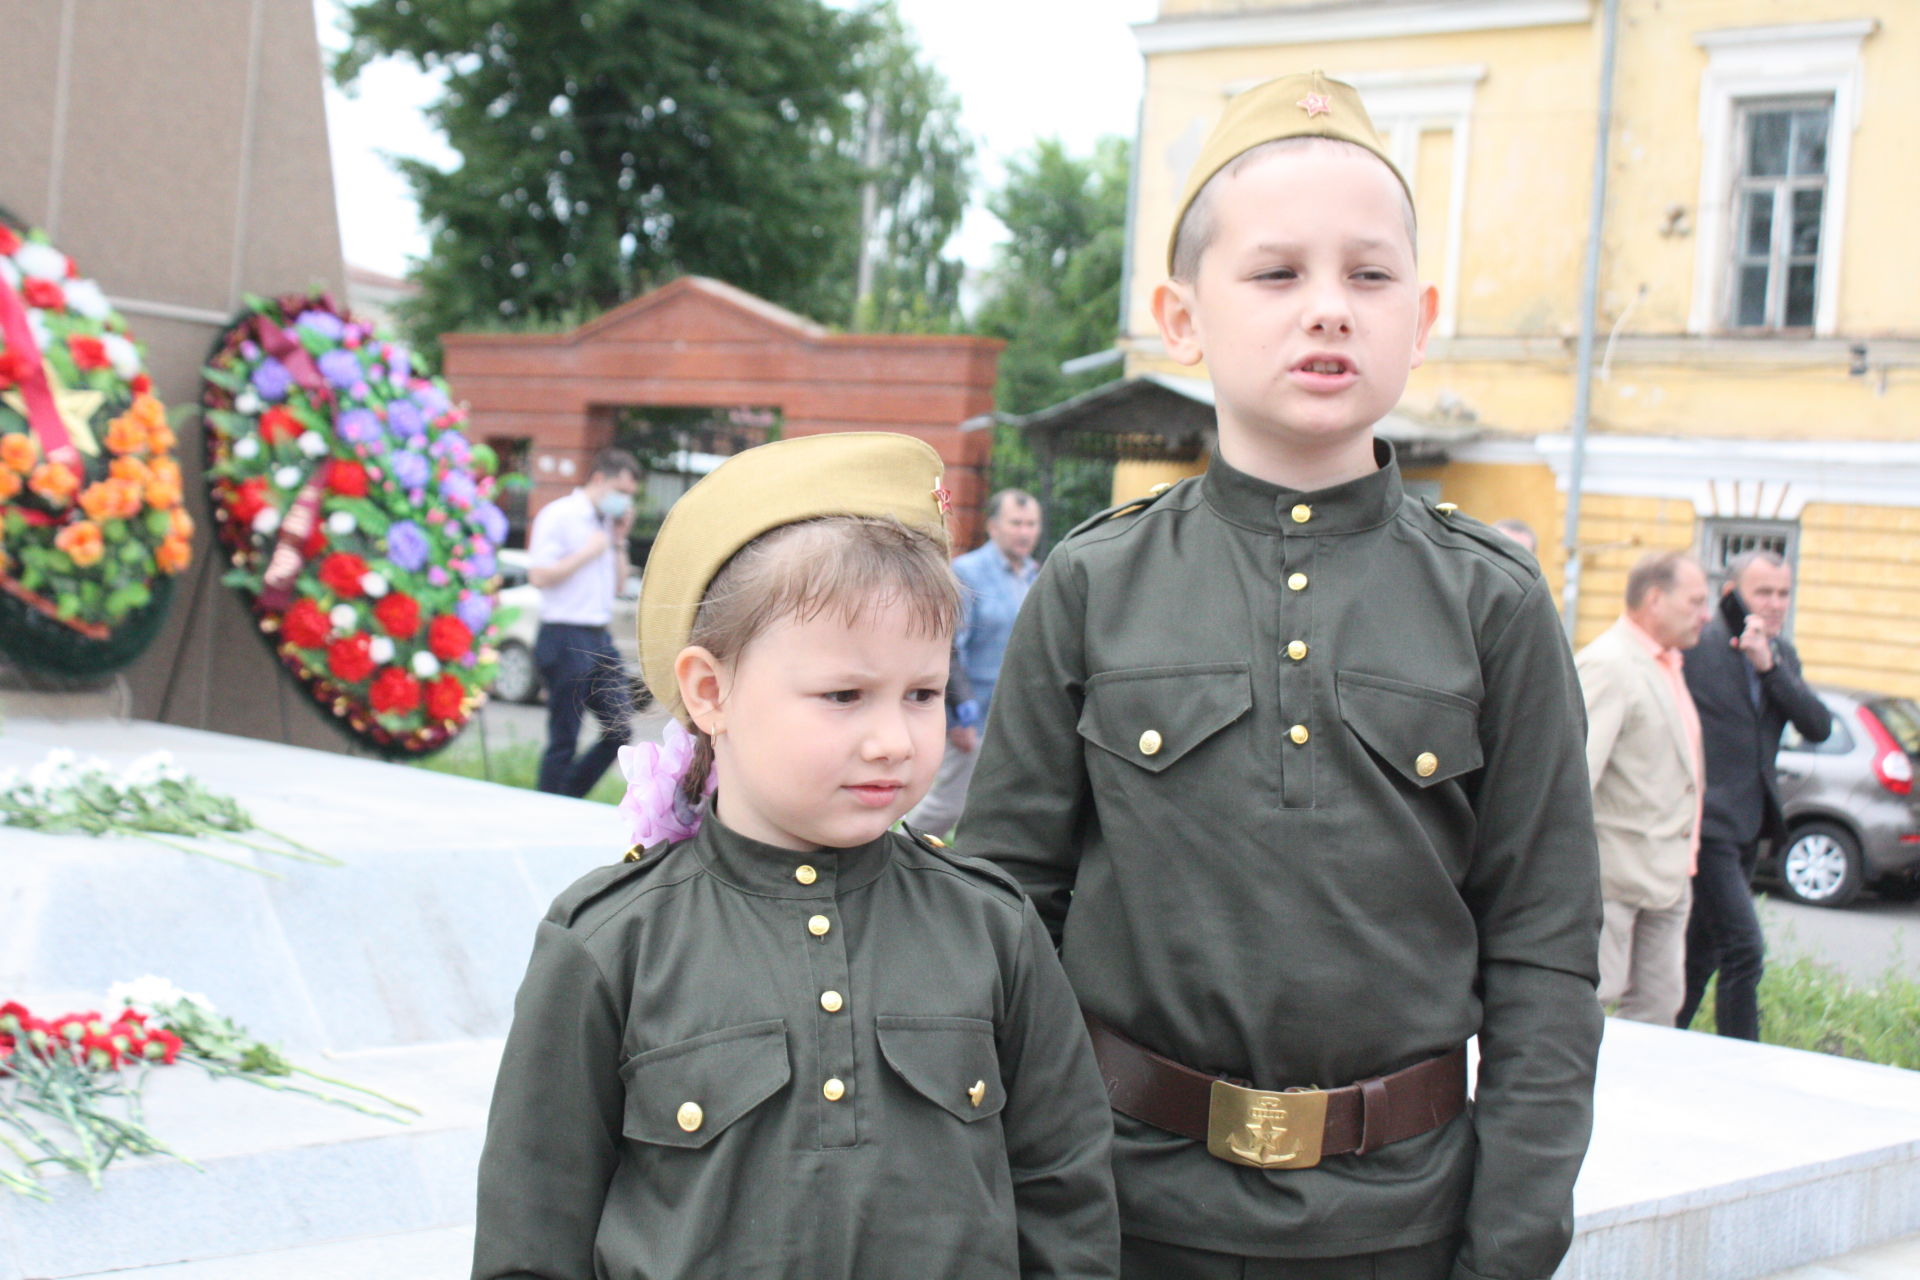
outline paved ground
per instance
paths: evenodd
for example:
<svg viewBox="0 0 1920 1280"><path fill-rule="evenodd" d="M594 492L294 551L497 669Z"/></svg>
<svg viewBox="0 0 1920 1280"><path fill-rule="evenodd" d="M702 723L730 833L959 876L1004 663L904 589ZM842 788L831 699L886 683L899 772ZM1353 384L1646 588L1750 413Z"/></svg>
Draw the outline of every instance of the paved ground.
<svg viewBox="0 0 1920 1280"><path fill-rule="evenodd" d="M1829 963L1858 982L1875 982L1893 968L1920 981L1920 903L1883 901L1867 893L1849 907L1836 910L1801 905L1776 895L1763 895L1760 912L1772 951L1808 953Z"/></svg>

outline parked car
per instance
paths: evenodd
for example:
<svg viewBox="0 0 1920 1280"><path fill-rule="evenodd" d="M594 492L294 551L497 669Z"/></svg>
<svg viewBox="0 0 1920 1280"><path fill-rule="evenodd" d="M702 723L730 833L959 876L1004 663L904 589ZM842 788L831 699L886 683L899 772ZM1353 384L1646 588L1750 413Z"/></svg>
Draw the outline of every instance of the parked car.
<svg viewBox="0 0 1920 1280"><path fill-rule="evenodd" d="M518 610L497 641L498 665L491 693L506 701L525 703L539 702L543 692L532 649L539 628L541 591L530 583L527 552L505 548L497 554L502 583L499 598L499 608ZM613 640L634 683L636 706L644 703L646 696L638 659L637 608L641 578L634 574L616 601L610 625Z"/></svg>
<svg viewBox="0 0 1920 1280"><path fill-rule="evenodd" d="M1920 897L1920 796L1915 789L1915 776L1920 767L1920 705L1907 698L1818 685L1814 690L1833 713L1833 731L1823 743L1808 743L1790 723L1783 733L1776 774L1789 836L1760 863L1760 874L1776 881L1788 898L1812 905L1841 908L1870 886L1883 896Z"/></svg>

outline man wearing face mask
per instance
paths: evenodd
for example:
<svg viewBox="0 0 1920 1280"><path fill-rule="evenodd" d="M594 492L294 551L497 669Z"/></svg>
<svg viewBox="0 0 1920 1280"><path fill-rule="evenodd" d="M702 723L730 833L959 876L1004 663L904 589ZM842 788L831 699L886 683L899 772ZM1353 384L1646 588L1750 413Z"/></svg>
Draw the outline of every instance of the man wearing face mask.
<svg viewBox="0 0 1920 1280"><path fill-rule="evenodd" d="M608 629L615 599L628 574L627 548L640 469L633 455L609 448L595 456L586 483L537 512L529 537L529 579L541 592L541 621L533 654L548 697L548 742L539 768L538 790L579 797L587 793L613 762L620 746L627 744L633 707L629 681ZM576 755L583 714L590 709L601 727L599 738L585 753Z"/></svg>

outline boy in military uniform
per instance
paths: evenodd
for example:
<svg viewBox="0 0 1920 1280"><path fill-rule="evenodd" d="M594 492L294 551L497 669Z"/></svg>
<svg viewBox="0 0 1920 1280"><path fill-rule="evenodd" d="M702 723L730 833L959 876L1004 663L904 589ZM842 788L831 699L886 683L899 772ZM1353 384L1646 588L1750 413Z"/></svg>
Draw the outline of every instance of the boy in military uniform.
<svg viewBox="0 0 1920 1280"><path fill-rule="evenodd" d="M1117 1274L1119 1235L1109 1161L1110 1115L1072 993L1035 910L1009 878L923 834L889 830L930 786L946 734L942 689L961 597L947 558L939 457L925 444L900 435L861 433L783 440L731 458L676 503L654 544L641 604L641 653L649 683L676 718L668 750L628 749L629 811L647 848L563 892L540 927L502 1060L481 1162L475 1280L876 1280L1109 1279Z"/></svg>
<svg viewBox="0 0 1920 1280"><path fill-rule="evenodd" d="M1267 83L1232 101L1190 178L1154 311L1173 359L1206 365L1216 393L1219 447L1205 475L1086 523L1055 549L1030 594L1011 641L961 836L969 852L995 860L1020 880L1059 940L1110 1091L1126 1276L1448 1280L1546 1280L1571 1242L1571 1189L1588 1142L1600 1016L1594 997L1600 904L1578 681L1535 559L1499 533L1405 494L1392 448L1373 434L1421 360L1438 299L1416 281L1412 201L1351 88L1315 73ZM1467 1103L1465 1045L1479 1036L1477 1099Z"/></svg>

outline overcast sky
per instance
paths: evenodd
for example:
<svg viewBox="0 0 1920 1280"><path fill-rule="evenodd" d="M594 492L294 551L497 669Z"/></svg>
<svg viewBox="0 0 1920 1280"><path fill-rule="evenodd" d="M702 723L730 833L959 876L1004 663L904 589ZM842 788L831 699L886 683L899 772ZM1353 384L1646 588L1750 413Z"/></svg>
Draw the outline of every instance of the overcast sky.
<svg viewBox="0 0 1920 1280"><path fill-rule="evenodd" d="M1056 134L1075 152L1086 152L1101 134L1135 134L1142 66L1130 24L1153 19L1158 0L898 0L903 16L962 101L963 122L979 146L974 206L951 248L972 264L984 266L1001 229L983 205L983 195L999 184L1005 161L1041 137ZM327 108L343 246L348 263L399 276L426 247L410 196L381 153L392 152L450 165L457 159L420 113L438 95L435 82L405 66L387 61L367 68L351 98L328 85ZM323 46L331 49L342 43L335 26L341 0L315 0Z"/></svg>

